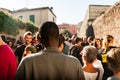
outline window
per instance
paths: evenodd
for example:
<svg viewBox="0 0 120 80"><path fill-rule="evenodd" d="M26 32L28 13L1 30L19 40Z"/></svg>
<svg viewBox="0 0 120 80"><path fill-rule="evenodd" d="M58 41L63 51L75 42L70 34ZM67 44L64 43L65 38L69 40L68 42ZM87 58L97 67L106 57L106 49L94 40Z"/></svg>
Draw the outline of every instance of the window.
<svg viewBox="0 0 120 80"><path fill-rule="evenodd" d="M54 16L53 18L53 22L56 22L54 20Z"/></svg>
<svg viewBox="0 0 120 80"><path fill-rule="evenodd" d="M35 21L35 16L34 15L30 15L30 21L34 23Z"/></svg>
<svg viewBox="0 0 120 80"><path fill-rule="evenodd" d="M24 17L20 16L18 18L19 20L23 20L21 19Z"/></svg>

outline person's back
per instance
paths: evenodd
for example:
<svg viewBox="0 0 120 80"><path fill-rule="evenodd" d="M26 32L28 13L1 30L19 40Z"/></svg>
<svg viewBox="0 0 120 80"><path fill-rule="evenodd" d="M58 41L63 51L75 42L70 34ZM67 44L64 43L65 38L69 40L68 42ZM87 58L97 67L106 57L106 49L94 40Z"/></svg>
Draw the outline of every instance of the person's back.
<svg viewBox="0 0 120 80"><path fill-rule="evenodd" d="M111 49L108 53L107 51L107 63L109 67L109 69L113 71L114 73L114 75L108 77L107 80L120 80L120 48L115 48Z"/></svg>
<svg viewBox="0 0 120 80"><path fill-rule="evenodd" d="M75 41L76 44L70 49L70 55L71 55L79 59L80 63L83 65L82 59L82 55L80 53L83 49L82 45L81 47L82 39L77 37Z"/></svg>
<svg viewBox="0 0 120 80"><path fill-rule="evenodd" d="M102 80L104 72L104 69L101 61L96 58L97 59L93 62L93 66L98 69L99 69L99 71L100 75L98 76L100 76L99 79L100 80Z"/></svg>
<svg viewBox="0 0 120 80"><path fill-rule="evenodd" d="M84 80L84 77L83 72L81 67L82 67L78 60L75 58L71 56L72 57L68 57L67 55L60 53L57 49L51 48L47 48L47 49L40 53L36 53L35 55L27 56L27 58L25 58L25 61L27 62L23 62L23 64L20 64L23 65L24 63L25 66L24 68L23 66L19 68L18 73L19 74L21 75L17 75L17 78L21 80L48 80ZM26 71L23 71L24 70ZM27 74L24 74L25 73Z"/></svg>
<svg viewBox="0 0 120 80"><path fill-rule="evenodd" d="M41 26L39 34L40 34L41 43L42 43L45 48L44 50L40 52L35 54L31 54L25 57L24 57L19 66L18 69L16 76L16 79L19 80L84 80L84 75L82 69L82 67L78 60L78 59L72 57L68 57L67 55L61 53L58 49L59 35L59 31L58 27L55 23L51 22L46 22Z"/></svg>
<svg viewBox="0 0 120 80"><path fill-rule="evenodd" d="M17 69L17 64L14 53L13 52L11 48L6 44L2 41L1 36L0 39L0 80L14 80Z"/></svg>
<svg viewBox="0 0 120 80"><path fill-rule="evenodd" d="M94 67L93 63L97 57L97 53L98 53L97 49L93 46L87 46L85 47L84 47L81 53L82 55L82 59L84 64L83 69L85 77L86 80L99 80L100 74L99 75L100 71L98 68Z"/></svg>

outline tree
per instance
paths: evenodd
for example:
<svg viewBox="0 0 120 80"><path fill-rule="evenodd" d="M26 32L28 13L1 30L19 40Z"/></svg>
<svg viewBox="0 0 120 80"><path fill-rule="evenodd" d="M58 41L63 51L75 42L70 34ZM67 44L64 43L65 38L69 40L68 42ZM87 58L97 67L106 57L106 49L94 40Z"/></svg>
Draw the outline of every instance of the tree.
<svg viewBox="0 0 120 80"><path fill-rule="evenodd" d="M26 23L20 20L16 19L15 19L12 17L8 15L1 11L0 12L0 33L5 33L6 34L15 36L19 34L19 29L26 29L27 32L28 30L34 33L35 32L39 29L33 24L29 22Z"/></svg>
<svg viewBox="0 0 120 80"><path fill-rule="evenodd" d="M30 32L34 33L39 30L38 29L37 27L36 27L31 23L26 23L26 30L28 31L32 31Z"/></svg>
<svg viewBox="0 0 120 80"><path fill-rule="evenodd" d="M72 37L72 35L69 30L66 29L66 31L65 29L63 33L66 38L68 38Z"/></svg>

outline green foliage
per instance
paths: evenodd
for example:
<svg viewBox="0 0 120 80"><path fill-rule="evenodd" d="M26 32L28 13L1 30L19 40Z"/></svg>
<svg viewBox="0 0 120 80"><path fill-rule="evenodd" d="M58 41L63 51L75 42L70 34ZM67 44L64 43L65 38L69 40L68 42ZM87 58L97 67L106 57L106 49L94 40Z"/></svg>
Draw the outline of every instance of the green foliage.
<svg viewBox="0 0 120 80"><path fill-rule="evenodd" d="M25 29L26 25L23 21L19 20L18 21L18 27L21 29Z"/></svg>
<svg viewBox="0 0 120 80"><path fill-rule="evenodd" d="M26 23L20 20L17 20L11 17L4 13L5 12L0 11L0 33L4 33L15 36L19 34L19 29L26 29L26 31L30 31L34 33L35 32L39 29L33 24L28 22L29 23Z"/></svg>
<svg viewBox="0 0 120 80"><path fill-rule="evenodd" d="M5 12L0 12L0 31L1 33L5 33L10 35L14 35L14 36L18 34L19 33L18 30L17 26L18 24L16 20L11 18L11 17L4 13Z"/></svg>
<svg viewBox="0 0 120 80"><path fill-rule="evenodd" d="M39 30L38 29L37 27L36 27L31 23L26 23L26 30L28 31L32 31L30 32L34 33Z"/></svg>
<svg viewBox="0 0 120 80"><path fill-rule="evenodd" d="M67 30L64 30L63 35L64 33L65 37L70 38L72 35L69 30L65 29Z"/></svg>
<svg viewBox="0 0 120 80"><path fill-rule="evenodd" d="M0 12L0 32L2 32L4 28L3 26L4 22L5 14L2 12Z"/></svg>
<svg viewBox="0 0 120 80"><path fill-rule="evenodd" d="M8 16L6 18L5 16L4 22L5 20L3 27L4 25L4 27L3 31L8 34L11 35L17 36L15 35L19 34L18 27L17 28L18 24L17 21Z"/></svg>

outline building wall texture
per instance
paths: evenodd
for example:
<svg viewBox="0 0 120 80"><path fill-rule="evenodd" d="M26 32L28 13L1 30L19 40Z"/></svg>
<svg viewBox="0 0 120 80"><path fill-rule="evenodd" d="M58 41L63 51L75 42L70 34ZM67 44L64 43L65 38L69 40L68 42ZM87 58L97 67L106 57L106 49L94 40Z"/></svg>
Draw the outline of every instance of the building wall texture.
<svg viewBox="0 0 120 80"><path fill-rule="evenodd" d="M102 38L106 35L111 35L115 38L115 42L114 40L116 46L120 46L120 2L117 2L117 3L110 7L108 11L103 15L96 19L93 23L93 25L96 39L97 38Z"/></svg>
<svg viewBox="0 0 120 80"><path fill-rule="evenodd" d="M47 7L42 8L29 9L23 10L25 9L21 10L23 9L15 11L12 12L12 16L19 18L21 15L22 17L22 19L26 21L30 21L29 17L31 16L29 15L34 15L35 17L35 25L39 26L38 27L42 25L42 23L46 22L47 21L51 21L56 22L56 17L52 11L52 10Z"/></svg>
<svg viewBox="0 0 120 80"><path fill-rule="evenodd" d="M81 25L80 23L80 28L78 29L80 29L77 35L80 37L82 37L86 36L86 31L88 27L88 20L90 20L90 19L94 21L95 19L99 17L103 14L104 14L106 10L111 6L109 5L90 5L88 8L84 21L83 21Z"/></svg>

